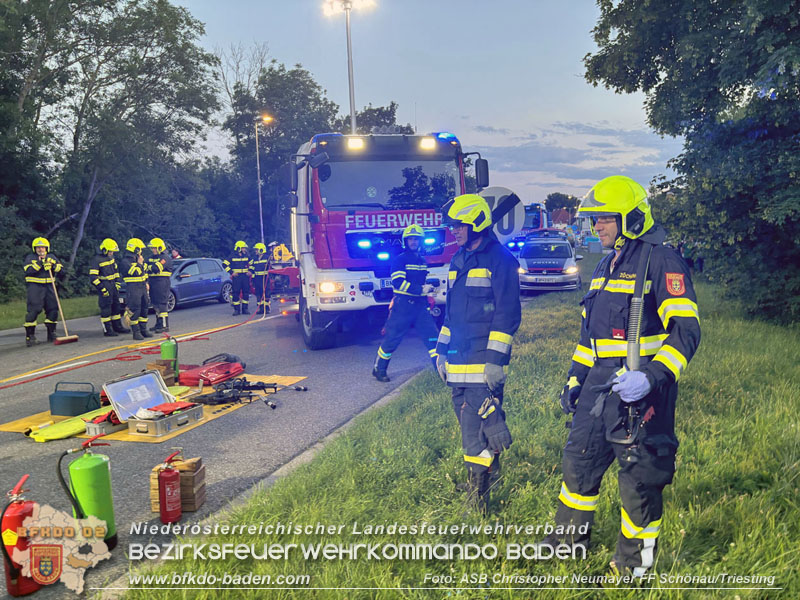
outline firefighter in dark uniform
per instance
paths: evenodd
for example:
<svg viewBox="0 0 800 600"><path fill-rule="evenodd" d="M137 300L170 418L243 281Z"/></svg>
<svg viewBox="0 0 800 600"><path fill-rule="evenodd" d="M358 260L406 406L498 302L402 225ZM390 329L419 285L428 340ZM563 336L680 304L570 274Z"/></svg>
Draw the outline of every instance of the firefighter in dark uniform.
<svg viewBox="0 0 800 600"><path fill-rule="evenodd" d="M156 314L156 324L152 332L160 333L169 331L169 321L167 308L170 289L172 270L172 259L171 254L167 252L165 242L160 238L154 238L149 241L148 247L153 255L147 258L147 270L150 289L150 299Z"/></svg>
<svg viewBox="0 0 800 600"><path fill-rule="evenodd" d="M26 336L26 345L30 347L36 344L35 332L38 314L44 309L48 343L55 341L56 320L58 316L58 307L53 285L56 275L62 271L62 265L56 257L49 253L50 245L48 240L43 237L38 237L33 240L32 245L33 254L27 256L23 267L27 291L27 311L24 325Z"/></svg>
<svg viewBox="0 0 800 600"><path fill-rule="evenodd" d="M126 252L121 259L119 267L122 278L126 284L126 301L128 308L131 312L131 329L134 340L141 340L146 337L154 337L147 329L147 317L149 306L149 300L147 292L147 269L142 252L145 247L143 241L138 238L131 238L126 245Z"/></svg>
<svg viewBox="0 0 800 600"><path fill-rule="evenodd" d="M483 198L474 194L465 194L455 198L447 213L446 220L460 248L451 261L449 272L445 322L439 335L436 351L438 355L437 367L441 377L452 389L453 406L461 428L463 453L468 472L468 504L483 512L487 512L490 477L499 466L499 454L513 443L502 408L505 367L509 363L513 336L520 325L521 313L518 262L491 232L492 223L491 210Z"/></svg>
<svg viewBox="0 0 800 600"><path fill-rule="evenodd" d="M673 430L678 381L701 341L696 298L687 266L675 250L663 244L666 232L653 221L644 188L628 177L614 176L599 181L583 200L578 213L592 218L593 227L603 246L614 250L597 265L588 293L584 296L580 337L561 397L562 411L573 415L570 433L563 453L563 479L556 516L558 525L592 526L603 475L616 458L620 467L618 478L621 501L621 523L612 568L640 577L653 566L663 517L662 491L673 479L678 441ZM549 543L563 542L588 546L590 533L550 537ZM627 336L635 324L636 311L630 308L644 294L637 348L636 334ZM597 388L612 381L614 387L604 393Z"/></svg>
<svg viewBox="0 0 800 600"><path fill-rule="evenodd" d="M98 294L98 302L100 310L100 318L105 337L115 337L120 333L130 333L130 329L124 328L121 318L122 309L119 299L120 278L114 254L119 251L118 244L113 239L107 238L100 243L99 252L94 258L90 267L89 272L91 283L95 288Z"/></svg>
<svg viewBox="0 0 800 600"><path fill-rule="evenodd" d="M267 246L260 242L253 245L257 255L249 261L249 268L253 276L253 283L255 289L258 309L256 313L260 315L269 314L270 310L269 274L270 260L270 256L267 252Z"/></svg>
<svg viewBox="0 0 800 600"><path fill-rule="evenodd" d="M394 295L385 329L386 337L378 350L372 373L375 378L383 382L389 381L386 371L392 355L409 329L413 325L427 347L429 356L436 368L436 344L438 332L430 312L428 295L435 287L426 283L428 272L427 263L419 252L424 233L420 225L412 224L405 228L401 237L406 250L393 259L391 270L391 278Z"/></svg>
<svg viewBox="0 0 800 600"><path fill-rule="evenodd" d="M249 264L250 260L247 253L248 245L242 240L235 242L234 251L230 258L223 260L223 264L226 271L231 274L232 280L232 299L231 304L234 310L233 315L246 314L250 314L248 306L249 300L250 283L249 274Z"/></svg>

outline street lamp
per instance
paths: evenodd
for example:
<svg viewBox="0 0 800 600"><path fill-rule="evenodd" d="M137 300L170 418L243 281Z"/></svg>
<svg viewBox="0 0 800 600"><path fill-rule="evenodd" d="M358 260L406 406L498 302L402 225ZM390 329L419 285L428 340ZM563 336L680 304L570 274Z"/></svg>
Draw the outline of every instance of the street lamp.
<svg viewBox="0 0 800 600"><path fill-rule="evenodd" d="M262 184L260 172L260 157L259 152L258 129L259 122L267 125L273 121L273 117L264 113L254 121L256 150L257 170L257 176L258 198L259 208L260 236L261 243L265 242L264 233L263 213L262 204L262 191L261 193Z"/></svg>
<svg viewBox="0 0 800 600"><path fill-rule="evenodd" d="M356 120L354 90L350 18L350 13L352 9L371 8L375 4L374 0L325 0L323 7L326 16L331 16L345 11L346 21L347 53L348 63L349 92L351 125L351 133L356 134Z"/></svg>

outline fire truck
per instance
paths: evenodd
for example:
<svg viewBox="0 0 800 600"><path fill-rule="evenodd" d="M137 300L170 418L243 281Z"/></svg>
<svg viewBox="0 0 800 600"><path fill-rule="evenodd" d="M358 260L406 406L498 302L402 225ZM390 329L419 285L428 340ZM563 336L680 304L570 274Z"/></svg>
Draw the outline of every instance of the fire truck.
<svg viewBox="0 0 800 600"><path fill-rule="evenodd" d="M403 250L402 232L408 225L419 224L424 232L421 251L429 267L429 283L436 285L434 316L441 314L445 300L448 264L458 248L454 239L443 223L442 206L453 197L466 192L465 157L475 153L464 153L456 136L446 131L427 135L379 134L362 135L318 134L302 146L287 167L288 183L292 192L291 243L299 271L300 287L298 315L305 343L312 351L334 346L337 333L384 319L393 294L390 271L392 259ZM475 178L478 189L488 186L488 162L478 156L475 162Z"/></svg>

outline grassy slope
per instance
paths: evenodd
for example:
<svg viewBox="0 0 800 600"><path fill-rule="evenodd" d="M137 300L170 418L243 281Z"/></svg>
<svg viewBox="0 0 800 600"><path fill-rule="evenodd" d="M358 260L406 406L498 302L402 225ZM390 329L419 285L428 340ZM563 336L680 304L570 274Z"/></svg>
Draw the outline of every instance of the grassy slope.
<svg viewBox="0 0 800 600"><path fill-rule="evenodd" d="M96 295L62 299L62 307L66 318L70 319L96 315L100 315ZM26 303L24 299L0 304L0 330L8 329L21 328L25 320L26 308ZM38 321L40 325L44 322L44 313L40 313Z"/></svg>
<svg viewBox="0 0 800 600"><path fill-rule="evenodd" d="M665 492L666 509L657 569L661 573L775 575L785 598L800 596L800 558L793 546L800 535L798 503L800 452L797 415L800 408L800 360L797 341L798 328L783 328L744 319L736 308L716 301L713 287L698 284L704 339L682 382L677 419L681 445L675 482ZM497 543L502 551L507 543L528 543L542 536L353 536L348 533L354 523L446 524L481 523L477 517L461 517L463 498L452 487L464 477L459 434L448 394L431 371L420 376L394 403L359 418L353 428L330 444L314 461L230 513L230 524L286 523L346 525L343 535L203 537L197 543L355 543ZM579 324L578 293L542 295L529 304L515 346L507 393L507 414L515 442L504 458L505 478L492 498L493 515L485 523L544 525L552 521L560 481L560 455L566 434L556 398L561 388ZM446 561L303 560L299 552L288 562L215 561L169 563L158 572L312 574L312 588L368 587L396 589L379 591L273 590L256 593L271 598L308 597L487 597L485 590L421 591L406 588L422 586L425 572L457 575L455 587L462 572L605 575L619 526L619 503L614 466L604 481L594 538L596 544L586 561ZM590 598L777 597L776 591L553 591L495 591L489 597ZM193 597L240 597L241 590L185 592ZM132 592L137 597L176 597L180 592ZM591 258L582 265L591 272Z"/></svg>

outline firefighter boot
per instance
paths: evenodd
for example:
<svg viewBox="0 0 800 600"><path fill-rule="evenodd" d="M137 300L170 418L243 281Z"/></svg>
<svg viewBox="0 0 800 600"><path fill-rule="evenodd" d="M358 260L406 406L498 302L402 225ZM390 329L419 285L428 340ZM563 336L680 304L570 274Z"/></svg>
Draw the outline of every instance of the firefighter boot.
<svg viewBox="0 0 800 600"><path fill-rule="evenodd" d="M240 308L241 307L237 304L233 306L234 310L232 316L237 316L241 314Z"/></svg>
<svg viewBox="0 0 800 600"><path fill-rule="evenodd" d="M148 338L153 337L153 335L147 328L147 322L145 321L139 323L139 326L141 334L144 338Z"/></svg>
<svg viewBox="0 0 800 600"><path fill-rule="evenodd" d="M389 382L390 378L388 377L386 369L388 368L389 360L382 358L379 355L376 359L372 372L372 374L378 381L383 382Z"/></svg>
<svg viewBox="0 0 800 600"><path fill-rule="evenodd" d="M266 302L263 306L263 312L265 315L270 313L270 306L269 302Z"/></svg>
<svg viewBox="0 0 800 600"><path fill-rule="evenodd" d="M152 330L151 331L156 334L159 334L163 332L163 328L161 318L162 317L156 316L156 321L154 326Z"/></svg>
<svg viewBox="0 0 800 600"><path fill-rule="evenodd" d="M249 309L249 305L247 304L243 304L241 308L241 313L244 315L248 315L250 314Z"/></svg>
<svg viewBox="0 0 800 600"><path fill-rule="evenodd" d="M478 470L468 469L467 497L465 503L465 516L476 511L484 517L487 513L488 504L490 495L489 490L489 473L485 470L478 471Z"/></svg>
<svg viewBox="0 0 800 600"><path fill-rule="evenodd" d="M37 344L37 341L35 335L35 326L25 326L26 338L26 346L31 347Z"/></svg>
<svg viewBox="0 0 800 600"><path fill-rule="evenodd" d="M118 333L114 330L112 325L110 321L106 322L103 322L104 334L105 337L117 337Z"/></svg>
<svg viewBox="0 0 800 600"><path fill-rule="evenodd" d="M163 324L162 328L163 332L169 332L169 320L168 316L164 316L163 318L162 316L163 322Z"/></svg>
<svg viewBox="0 0 800 600"><path fill-rule="evenodd" d="M140 341L144 339L142 335L141 330L137 323L132 323L131 326L132 336L134 341L135 340Z"/></svg>
<svg viewBox="0 0 800 600"><path fill-rule="evenodd" d="M263 303L262 305L260 301L257 304L258 308L257 312L254 314L258 315L262 315L265 314Z"/></svg>
<svg viewBox="0 0 800 600"><path fill-rule="evenodd" d="M47 342L51 343L55 341L56 339L55 331L56 327L55 323L49 323L45 323L47 331Z"/></svg>
<svg viewBox="0 0 800 600"><path fill-rule="evenodd" d="M119 334L124 334L132 332L130 329L125 327L122 322L122 318L116 318L116 319L112 317L111 324L114 331Z"/></svg>

